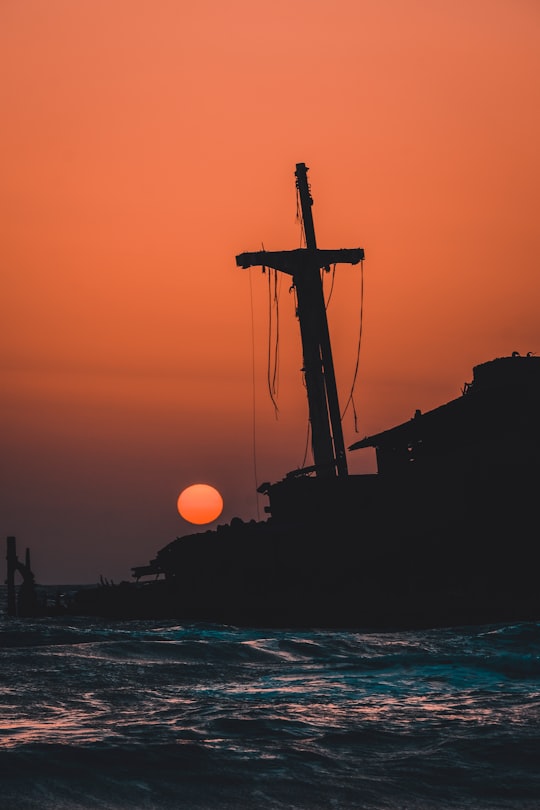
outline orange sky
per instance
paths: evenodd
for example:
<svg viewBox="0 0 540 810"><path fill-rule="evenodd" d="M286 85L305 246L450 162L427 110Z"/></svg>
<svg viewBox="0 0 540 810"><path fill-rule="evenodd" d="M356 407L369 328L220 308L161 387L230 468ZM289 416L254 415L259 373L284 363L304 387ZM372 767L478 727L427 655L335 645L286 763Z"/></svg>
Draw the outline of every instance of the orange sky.
<svg viewBox="0 0 540 810"><path fill-rule="evenodd" d="M176 497L187 484L204 480L222 491L225 504L220 520L262 518L266 499L255 496L258 482L277 479L303 463L307 424L299 334L287 277L281 286L279 416L276 420L267 388L268 277L236 268L235 256L243 251L292 249L300 246L294 182L295 163L308 164L318 245L322 248L363 247L366 253L363 337L357 393L358 433L349 410L344 421L345 445L457 396L476 364L514 351L539 353L540 6L536 0L282 0L264 4L246 0L23 0L3 0L0 9L1 172L1 456L0 521L3 536L16 535L20 557L29 545L38 582L48 583L130 579L130 566L145 564L166 542L194 529L176 513ZM346 401L354 371L359 324L360 269L340 264L328 313L341 398ZM350 453L350 471L372 470L373 458Z"/></svg>

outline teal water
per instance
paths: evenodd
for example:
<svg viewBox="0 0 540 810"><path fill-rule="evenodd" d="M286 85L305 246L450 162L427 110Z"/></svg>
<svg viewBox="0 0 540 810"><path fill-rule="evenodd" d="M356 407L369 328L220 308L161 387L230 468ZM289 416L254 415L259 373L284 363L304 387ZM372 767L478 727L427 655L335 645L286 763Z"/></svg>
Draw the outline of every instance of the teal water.
<svg viewBox="0 0 540 810"><path fill-rule="evenodd" d="M65 618L25 620L0 617L0 810L87 810L248 808L409 810L486 809L538 810L540 806L540 624L531 623L383 634L325 631L260 631L213 625L180 625L174 622L111 622Z"/></svg>

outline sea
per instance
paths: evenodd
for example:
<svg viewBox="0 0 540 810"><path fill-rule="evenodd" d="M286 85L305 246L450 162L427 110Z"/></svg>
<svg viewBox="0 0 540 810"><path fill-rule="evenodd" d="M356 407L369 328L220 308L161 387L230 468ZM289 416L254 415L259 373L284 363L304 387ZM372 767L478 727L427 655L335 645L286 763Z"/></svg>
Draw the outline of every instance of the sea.
<svg viewBox="0 0 540 810"><path fill-rule="evenodd" d="M0 810L307 810L540 810L540 623L529 622L388 633L347 630L281 630L161 621L114 621L64 616L34 619L8 618L3 601L0 624Z"/></svg>

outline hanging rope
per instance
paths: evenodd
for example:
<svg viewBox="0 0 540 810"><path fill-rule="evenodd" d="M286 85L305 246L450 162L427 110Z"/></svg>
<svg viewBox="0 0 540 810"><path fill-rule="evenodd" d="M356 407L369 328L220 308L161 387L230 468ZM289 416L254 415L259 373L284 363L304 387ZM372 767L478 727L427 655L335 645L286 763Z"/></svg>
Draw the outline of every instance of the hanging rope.
<svg viewBox="0 0 540 810"><path fill-rule="evenodd" d="M281 282L281 278L278 273L278 271L274 269L272 272L273 278L273 306L275 326L275 333L273 359L272 389L277 398L278 393L279 373L279 329L280 325L279 314L279 286Z"/></svg>
<svg viewBox="0 0 540 810"><path fill-rule="evenodd" d="M306 437L304 451L302 465L301 463L301 468L307 467L307 459L310 445L311 425L309 418L307 422Z"/></svg>
<svg viewBox="0 0 540 810"><path fill-rule="evenodd" d="M327 310L331 300L334 288L336 272L336 264L332 264L332 271L331 284L327 299L325 303L325 309ZM323 268L321 271L321 279L323 282L324 278L323 272L325 272Z"/></svg>
<svg viewBox="0 0 540 810"><path fill-rule="evenodd" d="M354 391L358 374L361 346L362 339L363 321L364 291L364 262L360 261L360 315L356 362L354 374L349 396L341 416L342 422L350 404L352 406L354 418L354 428L356 433L358 433L358 425L357 414L354 399Z"/></svg>
<svg viewBox="0 0 540 810"><path fill-rule="evenodd" d="M307 247L307 241L303 217L299 190L297 185L296 192L296 219L300 225L300 247ZM309 408L306 423L306 438L304 450L303 459L301 466L302 468L306 466L310 446L311 428L311 422L309 416ZM332 295L334 282L336 265L334 263L333 270L332 281L328 299L325 304L325 309L327 308ZM293 281L290 290L295 294L295 311L298 318L298 299L296 293L296 289ZM302 375L302 384L307 391L307 386L305 378L305 372ZM321 268L321 282L322 284L324 270Z"/></svg>
<svg viewBox="0 0 540 810"><path fill-rule="evenodd" d="M279 333L279 309L278 304L279 300L277 271L270 268L268 270L268 325L267 368L267 382L269 394L274 408L275 417L277 420L279 411L276 398L278 385ZM271 345L274 338L274 346Z"/></svg>
<svg viewBox="0 0 540 810"><path fill-rule="evenodd" d="M307 247L307 241L305 233L304 223L302 213L300 197L299 190L297 186L296 191L296 219L300 224L300 247Z"/></svg>
<svg viewBox="0 0 540 810"><path fill-rule="evenodd" d="M249 276L250 302L251 320L252 364L252 455L253 473L255 485L257 517L260 521L259 497L257 491L259 486L257 464L256 429L256 386L255 363L255 340L254 311L253 298L252 279L251 268L248 272Z"/></svg>

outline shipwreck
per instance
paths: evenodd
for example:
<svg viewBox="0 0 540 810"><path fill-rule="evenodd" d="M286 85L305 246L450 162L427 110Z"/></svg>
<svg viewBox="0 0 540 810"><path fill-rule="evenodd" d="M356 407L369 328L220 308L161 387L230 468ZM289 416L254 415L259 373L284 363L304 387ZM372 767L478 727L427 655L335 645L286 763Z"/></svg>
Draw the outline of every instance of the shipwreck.
<svg viewBox="0 0 540 810"><path fill-rule="evenodd" d="M317 248L306 164L298 163L295 174L306 246L292 251L241 253L235 258L239 268L262 266L290 275L296 292L311 435L313 465L285 474L284 479L258 487L268 500L266 520L246 522L238 518L214 530L179 537L161 548L147 564L133 567L133 581L85 589L76 594L70 608L74 613L125 618L158 618L271 627L333 627L383 630L540 619L538 496L540 480L540 359L531 353L523 356L515 352L476 365L460 396L428 412L417 411L410 420L345 447L321 275L333 264L363 262L363 248L324 250ZM366 447L375 448L378 472L358 475L348 472L347 454Z"/></svg>

